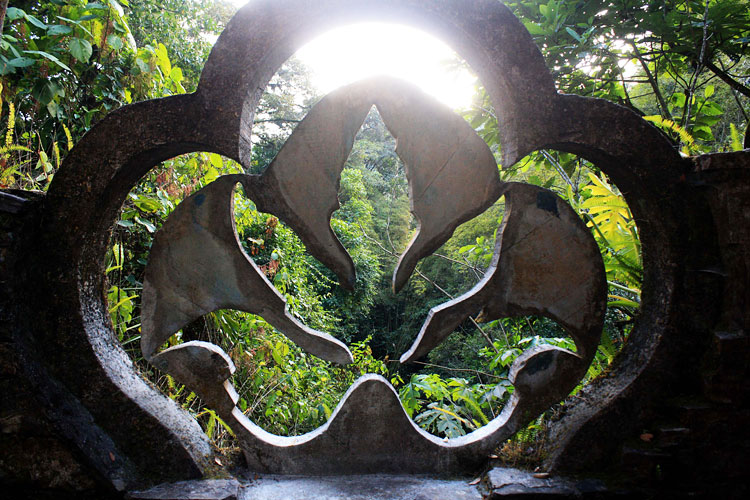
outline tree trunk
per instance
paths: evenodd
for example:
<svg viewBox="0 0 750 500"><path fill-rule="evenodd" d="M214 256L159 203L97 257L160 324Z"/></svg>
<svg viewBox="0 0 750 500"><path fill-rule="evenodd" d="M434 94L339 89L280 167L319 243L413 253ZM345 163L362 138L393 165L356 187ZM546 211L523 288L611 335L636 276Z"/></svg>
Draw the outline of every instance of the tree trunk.
<svg viewBox="0 0 750 500"><path fill-rule="evenodd" d="M0 0L0 36L3 33L4 21L9 0Z"/></svg>

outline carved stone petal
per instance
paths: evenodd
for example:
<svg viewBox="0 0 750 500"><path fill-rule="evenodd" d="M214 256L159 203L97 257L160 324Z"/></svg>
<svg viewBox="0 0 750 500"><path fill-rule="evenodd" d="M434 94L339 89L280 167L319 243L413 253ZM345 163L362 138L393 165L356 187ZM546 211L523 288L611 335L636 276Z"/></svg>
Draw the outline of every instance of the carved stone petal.
<svg viewBox="0 0 750 500"><path fill-rule="evenodd" d="M308 252L329 268L337 275L342 286L351 290L355 282L355 269L351 258L334 233L330 225L331 214L339 207L338 198L341 171L351 151L354 139L372 105L370 101L360 93L342 89L329 94L316 104L294 131L258 182L246 182L245 187L249 196L260 210L276 215L292 228L305 244Z"/></svg>
<svg viewBox="0 0 750 500"><path fill-rule="evenodd" d="M503 184L499 178L497 163L487 145L466 121L443 104L407 83L391 78L380 78L375 81L379 90L376 104L385 124L397 141L396 152L405 164L409 186L412 211L419 221L419 229L397 264L393 278L393 289L398 292L406 282L420 259L432 253L448 240L458 226L481 213L499 198Z"/></svg>
<svg viewBox="0 0 750 500"><path fill-rule="evenodd" d="M200 397L206 405L223 413L230 412L234 407L239 397L228 379L235 371L235 367L232 361L220 347L207 342L197 341L193 341L168 348L153 357L152 364L164 372L172 375L180 382L186 385Z"/></svg>
<svg viewBox="0 0 750 500"><path fill-rule="evenodd" d="M399 290L406 282L420 259L434 251L449 239L456 227L484 211L499 197L502 185L495 160L487 145L460 116L412 84L395 78L381 76L363 80L334 91L322 99L296 128L263 176L245 179L245 188L260 209L277 215L298 234L311 254L335 272L344 287L353 288L355 276L352 261L330 227L330 216L339 206L337 196L341 172L350 153L354 139L372 105L376 105L386 125L397 141L396 152L405 163L413 212L420 222L419 230L400 260L394 273L394 289Z"/></svg>
<svg viewBox="0 0 750 500"><path fill-rule="evenodd" d="M352 361L351 354L344 344L327 334L310 329L293 318L286 310L286 302L242 249L235 231L232 204L233 187L246 176L231 175L222 177L187 198L174 210L155 237L145 274L143 294L141 347L145 357L150 360L158 348L173 334L185 325L203 315L219 309L230 308L260 315L303 349L325 360L344 364Z"/></svg>
<svg viewBox="0 0 750 500"><path fill-rule="evenodd" d="M498 231L494 258L485 276L470 292L432 309L412 347L401 358L402 362L412 361L425 355L442 341L463 321L481 309L483 320L530 314L546 316L558 322L575 340L579 355L587 364L594 354L601 332L606 304L606 282L602 259L595 241L585 225L570 206L550 191L535 186L511 183L506 186L506 218Z"/></svg>

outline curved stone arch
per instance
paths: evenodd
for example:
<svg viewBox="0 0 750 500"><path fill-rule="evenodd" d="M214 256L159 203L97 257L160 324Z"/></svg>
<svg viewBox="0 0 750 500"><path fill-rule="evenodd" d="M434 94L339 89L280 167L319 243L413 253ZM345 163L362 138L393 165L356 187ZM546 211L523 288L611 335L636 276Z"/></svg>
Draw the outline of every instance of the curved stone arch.
<svg viewBox="0 0 750 500"><path fill-rule="evenodd" d="M224 154L245 160L250 155L250 135L254 112L263 89L274 74L293 53L317 35L341 25L367 21L380 21L404 24L421 29L442 39L472 66L486 87L503 122L514 125L500 128L506 165L514 163L539 140L533 123L544 115L545 104L556 94L554 83L541 55L527 30L505 5L496 0L480 0L469 2L458 0L435 0L428 2L420 0L326 0L315 2L300 0L262 0L249 3L238 12L218 39L202 73L198 91L208 107L216 111L216 116L231 116L216 129L216 143L228 148Z"/></svg>
<svg viewBox="0 0 750 500"><path fill-rule="evenodd" d="M320 31L365 19L407 23L437 35L458 51L478 72L500 114L504 164L509 165L536 148L555 147L581 155L597 163L625 193L641 228L646 268L643 315L624 356L638 360L642 369L623 368L621 382L593 393L602 397L580 410L582 416L563 429L568 443L580 436L580 430L595 417L609 412L618 398L635 390L647 365L665 337L695 322L709 323L712 311L695 312L679 300L689 270L711 260L711 242L704 245L704 253L681 254L690 242L689 222L681 218L685 204L695 202L680 159L661 134L624 107L594 99L557 95L540 53L519 21L499 1L483 0L469 3L456 0L323 0L315 3L302 0L262 0L243 7L216 44L195 94L145 102L122 108L101 121L69 154L51 186L44 206L38 239L29 243L28 254L50 264L46 270L28 270L29 279L38 281L46 306L29 326L40 357L51 372L83 405L94 421L112 436L124 461L139 464L140 473L132 482L149 482L157 469L160 480L199 473L209 449L196 426L178 408L139 379L107 325L103 265L108 237L123 199L139 178L160 162L178 154L201 150L217 152L241 162L248 155L253 110L268 80L292 52ZM88 453L85 441L77 444L91 461L101 460ZM138 424L141 439L133 440L132 429ZM605 120L608 129L596 128L594 120ZM611 130L624 127L630 135L614 134ZM714 290L716 279L705 282ZM28 303L40 300L30 293ZM235 46L244 40L253 46ZM81 381L97 380L93 387Z"/></svg>
<svg viewBox="0 0 750 500"><path fill-rule="evenodd" d="M221 96L243 105L238 125L220 132L238 140L238 155L242 160L249 152L249 135L254 109L263 87L283 62L298 48L325 29L365 19L407 23L431 33L445 41L477 71L500 117L500 136L504 165L511 165L535 149L554 148L575 153L595 163L621 188L638 222L643 245L644 271L643 314L622 357L636 360L637 369L628 366L617 385L599 389L599 400L580 410L589 416L605 412L617 395L628 393L646 369L650 358L668 336L691 324L690 312L681 305L677 295L684 284L686 265L694 267L700 264L687 261L693 257L704 263L716 264L709 249L701 256L684 255L689 223L684 217L686 203L703 204L685 183L686 166L675 149L659 131L627 108L599 99L557 94L552 78L528 32L502 3L489 0L468 3L450 0L425 3L418 0L373 2L366 0L328 0L311 5L303 1L292 0L282 3L269 1L248 3L236 16L219 39L203 72L199 91L206 95L221 95L214 90L228 85L236 90ZM264 31L242 34L257 19L272 18L274 24ZM230 74L226 69L228 60L239 61L246 71ZM569 426L567 439L573 439L581 423ZM714 312L706 311L704 317L693 319L699 323L708 321ZM708 286L716 288L718 279L709 280ZM245 40L247 45L236 45L237 40Z"/></svg>
<svg viewBox="0 0 750 500"><path fill-rule="evenodd" d="M90 420L113 439L112 455L101 457L90 451L90 439L85 434L66 436L82 450L95 468L117 487L129 488L166 480L200 476L211 452L208 442L197 423L174 403L143 381L112 332L106 301L104 263L110 234L124 199L140 178L161 162L180 154L215 149L190 127L199 111L192 94L127 105L105 117L70 152L52 183L42 207L36 240L28 242L27 258L49 264L45 270L27 266L28 280L41 284L28 299L30 304L43 299L47 306L35 314L32 324L24 325L32 334L37 356L61 387L40 387L41 392L59 388L62 393L71 395L83 403L77 419Z"/></svg>

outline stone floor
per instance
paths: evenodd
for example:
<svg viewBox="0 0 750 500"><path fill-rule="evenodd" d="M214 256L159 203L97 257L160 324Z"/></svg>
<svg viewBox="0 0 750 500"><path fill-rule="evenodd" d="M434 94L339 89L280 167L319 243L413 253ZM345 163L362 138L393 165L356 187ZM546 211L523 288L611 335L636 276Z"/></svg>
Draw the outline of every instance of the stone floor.
<svg viewBox="0 0 750 500"><path fill-rule="evenodd" d="M614 495L598 480L573 481L562 478L550 478L515 469L493 469L479 480L470 478L449 480L415 476L372 475L325 477L279 476L256 476L246 481L230 480L214 480L192 481L161 485L147 491L131 492L127 498L145 500L474 500L501 498L610 498ZM617 498L641 498L616 493Z"/></svg>

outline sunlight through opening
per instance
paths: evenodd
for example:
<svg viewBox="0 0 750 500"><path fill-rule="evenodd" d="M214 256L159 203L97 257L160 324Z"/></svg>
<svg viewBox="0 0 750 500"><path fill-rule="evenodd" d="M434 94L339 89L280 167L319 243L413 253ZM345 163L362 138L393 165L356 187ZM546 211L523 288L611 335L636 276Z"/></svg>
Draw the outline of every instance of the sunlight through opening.
<svg viewBox="0 0 750 500"><path fill-rule="evenodd" d="M322 95L339 87L373 75L387 74L412 82L453 109L466 109L471 104L476 78L456 53L443 42L423 32L406 26L380 23L362 23L337 28L327 32L304 46L295 55L312 70L312 82Z"/></svg>

